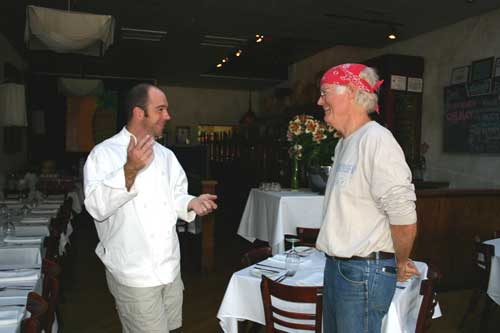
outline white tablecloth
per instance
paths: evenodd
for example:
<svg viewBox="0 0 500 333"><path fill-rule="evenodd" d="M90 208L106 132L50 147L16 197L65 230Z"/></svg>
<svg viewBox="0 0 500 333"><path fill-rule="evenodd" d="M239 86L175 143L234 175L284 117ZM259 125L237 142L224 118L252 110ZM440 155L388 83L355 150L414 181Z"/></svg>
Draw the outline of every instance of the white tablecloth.
<svg viewBox="0 0 500 333"><path fill-rule="evenodd" d="M14 279L22 279L19 281L13 281L9 282L3 281L0 274L0 287L7 284L14 285L28 285L27 281L21 281L26 276L31 276L38 273L38 279L33 281L33 289L30 290L12 290L0 292L0 305L20 304L25 305L29 291L33 290L41 295L42 291L41 261L43 245L41 241L43 237L49 235L49 226L50 218L56 216L58 208L54 210L45 214L33 215L31 211L27 217L16 215L13 219L16 228L15 233L15 237L19 239L19 243L6 242L4 234L0 234L0 272L4 269L28 267L39 267L35 270L27 271L14 271L23 276ZM20 320L16 324L2 325L0 320L0 333L16 333L20 332ZM30 243L26 241L37 235L41 242L35 243ZM1 306L0 313L12 311L11 307ZM57 320L55 320L53 326L53 332L57 332L58 328ZM27 309L22 308L23 317ZM12 271L3 271L4 275ZM44 202L39 206L44 207ZM0 225L4 222L1 218Z"/></svg>
<svg viewBox="0 0 500 333"><path fill-rule="evenodd" d="M491 265L491 269L488 287L487 293L490 298L496 303L500 305L500 238L498 239L489 240L484 242L486 244L493 245L495 248L495 255L492 259Z"/></svg>
<svg viewBox="0 0 500 333"><path fill-rule="evenodd" d="M22 311L22 316L19 317L16 323L12 323L8 325L0 325L0 333L15 333L20 332L20 321L24 316L26 311L26 307L8 307L8 305L26 305L27 296L30 291L34 291L41 295L42 290L41 263L41 244L5 244L0 247L0 257L3 258L0 264L0 269L4 270L0 272L0 286L32 286L31 290L19 290L13 289L0 292L0 312L5 314L15 309ZM4 269L13 268L19 268L22 267L39 267L35 269L24 269L13 271L5 271Z"/></svg>
<svg viewBox="0 0 500 333"><path fill-rule="evenodd" d="M236 333L238 329L238 320L248 320L265 325L265 318L260 288L260 278L253 275L253 266L234 273L230 281L218 312L217 317L224 332ZM382 324L382 333L407 333L414 332L422 298L419 293L420 289L420 278L415 277L405 283L398 283L398 287L404 287L404 289L397 288L389 310ZM324 254L316 250L315 253L305 258L294 277L287 278L282 283L290 285L322 285L325 260ZM284 267L284 263L270 258L261 263L277 267ZM422 276L427 276L427 264L420 262L415 262ZM435 318L442 315L438 305L434 313ZM311 305L310 312L314 311ZM307 306L302 309L308 310Z"/></svg>
<svg viewBox="0 0 500 333"><path fill-rule="evenodd" d="M275 192L263 191L254 188L250 192L237 234L252 242L257 239L269 242L274 254L279 253L284 251L284 234L296 234L296 227L320 228L321 224L323 201L324 197L312 192L286 191Z"/></svg>

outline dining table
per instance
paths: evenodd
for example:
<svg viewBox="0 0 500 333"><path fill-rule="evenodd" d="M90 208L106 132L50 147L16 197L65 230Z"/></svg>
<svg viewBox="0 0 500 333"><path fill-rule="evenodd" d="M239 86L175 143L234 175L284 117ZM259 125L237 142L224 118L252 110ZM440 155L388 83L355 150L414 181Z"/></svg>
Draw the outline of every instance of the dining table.
<svg viewBox="0 0 500 333"><path fill-rule="evenodd" d="M42 295L42 260L44 253L43 241L49 234L49 225L51 218L55 217L65 198L47 198L35 207L30 207L29 211L22 209L27 205L15 200L6 200L0 201L0 205L7 206L9 216L0 216L0 225L3 225L8 218L15 226L14 234L5 234L0 230L0 333L19 333L21 320L27 315L26 304L28 293L32 291ZM55 321L52 332L57 332L57 321Z"/></svg>
<svg viewBox="0 0 500 333"><path fill-rule="evenodd" d="M265 191L255 188L250 191L242 217L238 229L237 234L251 242L253 242L257 239L268 242L274 255L285 250L285 235L296 235L296 227L320 228L322 221L323 200L324 196L306 189L295 191L285 189L280 191Z"/></svg>
<svg viewBox="0 0 500 333"><path fill-rule="evenodd" d="M488 240L483 243L493 245L495 249L494 255L491 259L491 266L487 294L496 304L500 305L500 238Z"/></svg>
<svg viewBox="0 0 500 333"><path fill-rule="evenodd" d="M286 276L285 262L286 254L282 253L273 256L261 262L233 273L218 311L217 317L223 331L227 333L238 333L238 321L247 320L265 325L265 316L260 288L261 276L265 275L275 280L285 279L279 283L295 286L322 286L326 258L324 253L313 248L300 247L300 251L307 251L307 255L303 255L296 273L289 277ZM420 275L403 282L398 282L389 310L383 320L382 327L382 333L399 333L414 332L421 303L423 297L420 293L421 280L427 276L428 265L424 262L414 261ZM302 312L314 313L314 304L305 304L287 303L280 300L276 300L293 312L298 306ZM441 310L438 303L435 309L433 318L441 317ZM290 330L290 332L302 332L299 330Z"/></svg>

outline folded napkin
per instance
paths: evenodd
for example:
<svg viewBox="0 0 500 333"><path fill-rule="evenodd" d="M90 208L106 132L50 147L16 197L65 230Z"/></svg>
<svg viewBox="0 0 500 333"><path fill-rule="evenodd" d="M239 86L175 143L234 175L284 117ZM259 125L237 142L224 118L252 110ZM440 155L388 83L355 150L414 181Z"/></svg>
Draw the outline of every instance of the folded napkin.
<svg viewBox="0 0 500 333"><path fill-rule="evenodd" d="M0 284L9 282L22 281L29 281L38 280L40 276L40 270L38 269L17 269L19 270L7 271L0 271Z"/></svg>
<svg viewBox="0 0 500 333"><path fill-rule="evenodd" d="M31 214L56 214L59 208L53 209L35 208L31 210Z"/></svg>
<svg viewBox="0 0 500 333"><path fill-rule="evenodd" d="M64 203L64 199L45 199L42 204L42 205L49 204L60 204Z"/></svg>
<svg viewBox="0 0 500 333"><path fill-rule="evenodd" d="M57 209L62 205L58 203L45 203L45 202L40 204L34 209L45 210L52 210Z"/></svg>
<svg viewBox="0 0 500 333"><path fill-rule="evenodd" d="M14 325L18 323L22 320L24 313L24 308L22 308L13 306L11 307L4 307L0 309L0 326Z"/></svg>
<svg viewBox="0 0 500 333"><path fill-rule="evenodd" d="M18 202L17 200L16 202L12 203L5 203L6 206L10 209L19 209L23 207L23 204Z"/></svg>
<svg viewBox="0 0 500 333"><path fill-rule="evenodd" d="M24 236L26 237L15 236L9 235L4 238L4 242L7 243L41 243L44 237L45 236Z"/></svg>
<svg viewBox="0 0 500 333"><path fill-rule="evenodd" d="M19 200L15 199L6 199L1 201L0 200L0 204L10 204L19 203Z"/></svg>
<svg viewBox="0 0 500 333"><path fill-rule="evenodd" d="M300 286L321 286L323 285L324 277L324 272L320 271L322 272L313 272L305 277L302 278L296 281L296 284Z"/></svg>
<svg viewBox="0 0 500 333"><path fill-rule="evenodd" d="M21 219L20 223L49 223L50 219L51 218L45 217L25 217Z"/></svg>

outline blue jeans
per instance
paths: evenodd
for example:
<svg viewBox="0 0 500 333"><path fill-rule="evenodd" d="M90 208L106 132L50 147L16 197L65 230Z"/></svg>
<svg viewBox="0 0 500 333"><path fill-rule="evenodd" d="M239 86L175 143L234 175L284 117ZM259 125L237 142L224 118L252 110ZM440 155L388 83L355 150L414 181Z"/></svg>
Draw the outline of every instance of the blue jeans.
<svg viewBox="0 0 500 333"><path fill-rule="evenodd" d="M387 273L383 267L395 267L395 259L363 260L337 260L331 257L327 257L324 276L323 307L323 318L324 332L333 333L377 333L381 331L381 322L388 310L396 288L396 274L392 271Z"/></svg>

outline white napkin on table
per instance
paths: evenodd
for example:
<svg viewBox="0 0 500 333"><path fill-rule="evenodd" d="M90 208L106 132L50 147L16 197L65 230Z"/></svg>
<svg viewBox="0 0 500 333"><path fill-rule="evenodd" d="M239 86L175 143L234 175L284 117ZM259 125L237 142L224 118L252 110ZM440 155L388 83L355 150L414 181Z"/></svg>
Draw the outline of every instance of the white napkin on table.
<svg viewBox="0 0 500 333"><path fill-rule="evenodd" d="M46 236L31 236L21 237L9 235L4 238L4 242L7 243L41 243L43 239Z"/></svg>
<svg viewBox="0 0 500 333"><path fill-rule="evenodd" d="M22 308L13 306L11 307L4 307L0 309L0 326L4 326L16 324L21 321L24 315L24 308Z"/></svg>
<svg viewBox="0 0 500 333"><path fill-rule="evenodd" d="M0 271L0 284L10 282L25 281L29 281L38 280L40 276L40 270L38 269L17 269L19 270L9 271Z"/></svg>
<svg viewBox="0 0 500 333"><path fill-rule="evenodd" d="M20 223L49 223L50 218L46 217L25 217L21 219Z"/></svg>
<svg viewBox="0 0 500 333"><path fill-rule="evenodd" d="M12 204L20 203L19 200L15 199L14 199L4 199L6 200L1 200L0 203L7 204L5 205Z"/></svg>
<svg viewBox="0 0 500 333"><path fill-rule="evenodd" d="M56 214L58 211L58 209L48 209L40 208L36 208L31 210L31 214Z"/></svg>
<svg viewBox="0 0 500 333"><path fill-rule="evenodd" d="M64 203L64 199L45 199L42 204L42 205L47 204L60 204Z"/></svg>

